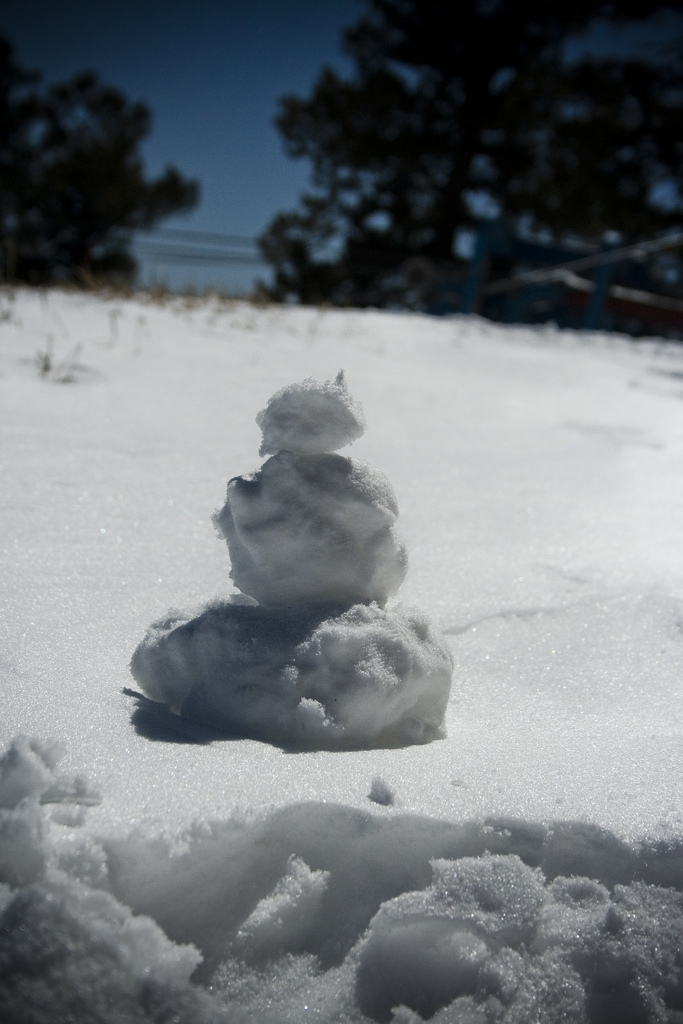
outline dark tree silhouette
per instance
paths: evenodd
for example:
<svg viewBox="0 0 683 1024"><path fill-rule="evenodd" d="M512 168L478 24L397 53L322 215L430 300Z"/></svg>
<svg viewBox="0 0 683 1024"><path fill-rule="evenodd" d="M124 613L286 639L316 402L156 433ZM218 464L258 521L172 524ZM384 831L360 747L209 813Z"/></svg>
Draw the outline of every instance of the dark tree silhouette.
<svg viewBox="0 0 683 1024"><path fill-rule="evenodd" d="M261 240L262 250L275 269L274 297L359 304L383 304L396 295L396 270L411 256L452 262L454 232L475 223L482 203L512 219L525 215L531 228L549 230L556 239L567 232L595 242L609 229L633 240L678 222L681 209L656 203L657 193L675 196L683 175L683 78L680 59L657 63L617 56L569 62L563 58L564 43L599 17L636 20L677 5L656 0L472 0L368 0L369 12L345 33L345 46L356 68L348 80L325 67L309 98L284 97L277 122L290 156L308 158L313 164L313 188L297 211L276 216Z"/></svg>
<svg viewBox="0 0 683 1024"><path fill-rule="evenodd" d="M0 36L0 229L2 236L1 264L4 278L39 283L67 279L85 284L104 279L131 279L136 265L128 250L131 231L149 227L165 216L194 207L198 198L198 183L184 179L176 169L169 166L160 178L146 179L138 144L150 131L151 113L144 103L129 101L121 92L100 82L94 72L82 72L67 82L37 90L38 74L26 72L15 61L10 41Z"/></svg>

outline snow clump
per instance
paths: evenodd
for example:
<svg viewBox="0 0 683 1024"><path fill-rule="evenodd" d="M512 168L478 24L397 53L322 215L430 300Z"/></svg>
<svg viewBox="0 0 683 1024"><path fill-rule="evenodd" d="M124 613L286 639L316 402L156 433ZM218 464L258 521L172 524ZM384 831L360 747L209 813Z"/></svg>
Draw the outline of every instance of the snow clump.
<svg viewBox="0 0 683 1024"><path fill-rule="evenodd" d="M100 796L90 785L87 779L81 775L71 777L56 773L55 769L65 750L64 744L57 740L43 741L35 737L19 735L15 737L0 759L0 808L15 808L22 799L31 798L38 799L43 803L57 803L64 802L87 805L100 803Z"/></svg>
<svg viewBox="0 0 683 1024"><path fill-rule="evenodd" d="M385 780L380 776L375 776L372 780L368 799L379 805L386 806L390 806L394 804L395 798L394 792Z"/></svg>

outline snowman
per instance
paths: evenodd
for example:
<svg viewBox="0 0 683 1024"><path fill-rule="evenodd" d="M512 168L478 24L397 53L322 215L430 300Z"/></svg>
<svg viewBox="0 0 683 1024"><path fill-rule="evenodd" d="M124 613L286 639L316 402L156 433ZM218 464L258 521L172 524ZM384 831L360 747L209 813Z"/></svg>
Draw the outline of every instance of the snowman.
<svg viewBox="0 0 683 1024"><path fill-rule="evenodd" d="M278 390L257 418L263 437L260 454L269 457L254 475L229 480L225 505L214 517L216 528L228 543L232 580L241 593L227 602L213 602L196 618L173 612L152 627L132 658L131 671L149 698L164 703L182 717L236 736L263 740L293 749L334 749L428 742L443 735L443 719L450 689L452 666L451 653L423 614L386 605L402 584L407 568L406 549L396 530L398 507L391 484L381 472L336 452L359 438L366 429L361 407L351 399L342 371L333 382L307 380Z"/></svg>

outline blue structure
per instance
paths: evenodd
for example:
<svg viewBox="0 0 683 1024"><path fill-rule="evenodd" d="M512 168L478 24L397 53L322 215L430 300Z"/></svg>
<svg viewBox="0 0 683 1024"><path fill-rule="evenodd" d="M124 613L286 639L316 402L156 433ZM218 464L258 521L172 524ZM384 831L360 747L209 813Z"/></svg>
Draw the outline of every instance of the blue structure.
<svg viewBox="0 0 683 1024"><path fill-rule="evenodd" d="M472 260L467 272L436 273L422 307L423 311L438 315L453 313L479 313L493 320L509 323L555 322L561 327L595 330L620 330L629 333L662 333L683 339L683 299L660 293L648 270L647 257L664 249L683 245L683 232L623 248L608 247L601 251L587 247L583 251L519 239L511 223L502 219L482 223L477 233Z"/></svg>

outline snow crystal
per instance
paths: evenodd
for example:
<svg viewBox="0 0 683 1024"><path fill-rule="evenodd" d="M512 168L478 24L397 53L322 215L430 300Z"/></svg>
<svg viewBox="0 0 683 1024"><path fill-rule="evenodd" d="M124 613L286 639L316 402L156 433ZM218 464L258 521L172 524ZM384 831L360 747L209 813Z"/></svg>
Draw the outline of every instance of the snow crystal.
<svg viewBox="0 0 683 1024"><path fill-rule="evenodd" d="M306 454L332 452L350 444L361 436L366 428L362 408L350 397L342 370L334 381L322 383L310 379L283 388L271 397L265 409L257 415L256 420L262 431L263 439L259 453L262 456L283 450Z"/></svg>

